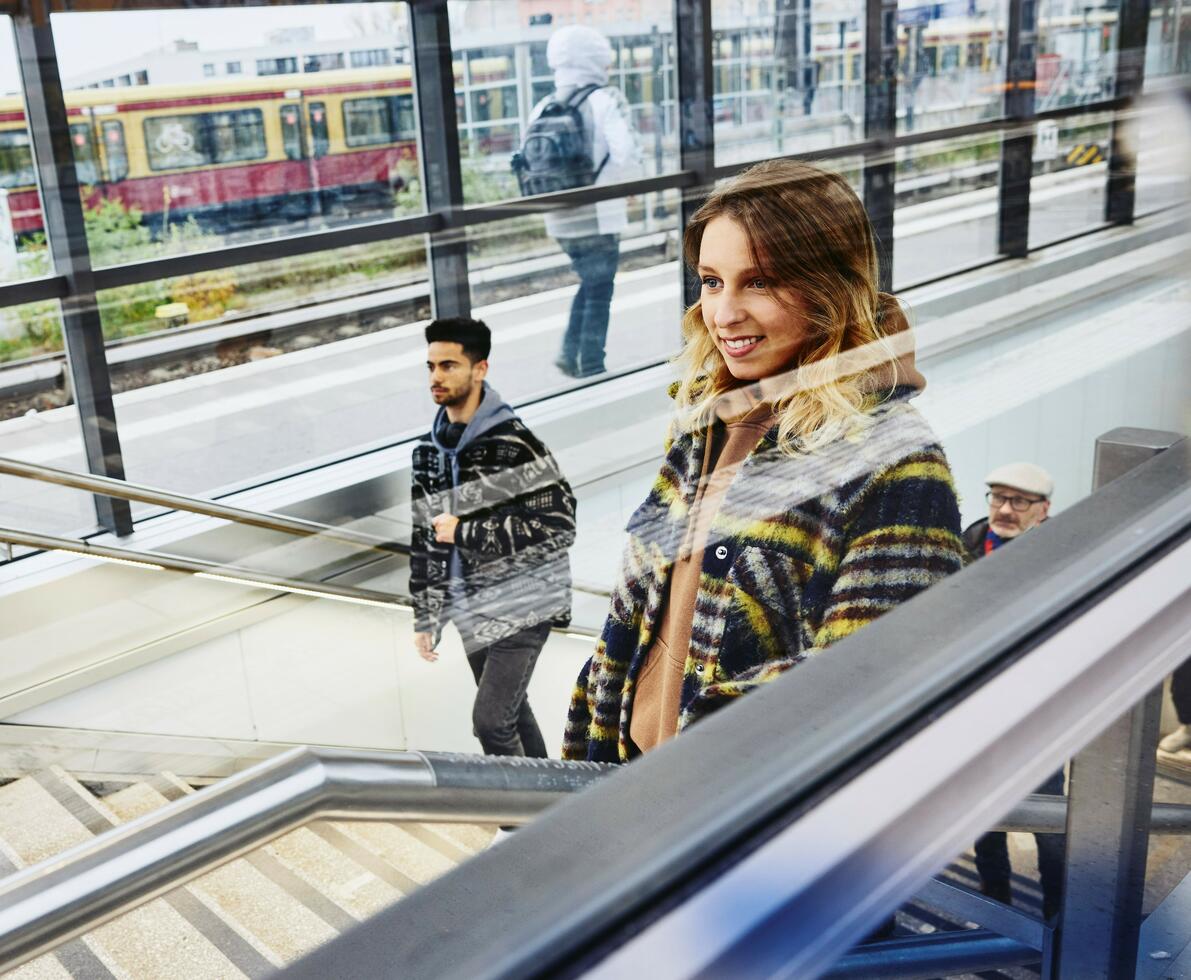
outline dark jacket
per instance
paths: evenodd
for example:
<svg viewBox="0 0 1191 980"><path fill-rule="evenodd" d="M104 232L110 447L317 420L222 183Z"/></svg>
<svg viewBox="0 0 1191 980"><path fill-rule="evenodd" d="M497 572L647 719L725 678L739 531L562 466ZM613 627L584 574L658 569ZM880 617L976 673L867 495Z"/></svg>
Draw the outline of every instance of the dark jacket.
<svg viewBox="0 0 1191 980"><path fill-rule="evenodd" d="M420 440L412 455L410 591L414 600L415 630L439 635L448 618L467 637L487 644L544 622L564 626L570 622L571 582L567 552L575 537L575 498L551 454L492 388L485 384L482 405L453 446L447 437L446 410L440 409L432 431ZM460 518L453 546L436 542L430 519L444 511Z"/></svg>
<svg viewBox="0 0 1191 980"><path fill-rule="evenodd" d="M984 556L984 547L989 527L989 519L985 517L975 522L965 529L962 536L965 550L965 566Z"/></svg>
<svg viewBox="0 0 1191 980"><path fill-rule="evenodd" d="M875 410L872 426L858 439L842 439L813 453L789 456L776 449L777 427L770 431L741 465L714 520L704 559L680 703L679 730L816 654L962 566L958 507L951 472L934 434L918 413L902 400ZM563 749L563 758L622 763L632 756L629 732L634 687L660 622L671 571L681 545L700 476L708 432L685 433L674 442L647 499L630 519L621 573L612 595L610 612L595 654L581 673L573 694Z"/></svg>

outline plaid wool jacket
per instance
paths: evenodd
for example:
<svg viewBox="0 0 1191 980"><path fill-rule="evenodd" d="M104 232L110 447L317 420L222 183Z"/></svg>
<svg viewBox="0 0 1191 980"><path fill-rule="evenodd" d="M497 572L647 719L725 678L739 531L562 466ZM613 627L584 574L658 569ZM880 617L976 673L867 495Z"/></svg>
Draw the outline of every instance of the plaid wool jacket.
<svg viewBox="0 0 1191 980"><path fill-rule="evenodd" d="M903 398L885 403L873 411L872 424L857 437L840 440L813 452L792 456L778 451L774 426L741 465L716 516L706 545L681 695L678 730L817 653L962 566L959 508L948 462L927 423ZM563 758L625 763L636 751L628 736L635 684L660 623L670 574L683 539L700 477L708 431L682 434L671 446L650 493L629 521L621 571L596 651L579 675L568 715Z"/></svg>

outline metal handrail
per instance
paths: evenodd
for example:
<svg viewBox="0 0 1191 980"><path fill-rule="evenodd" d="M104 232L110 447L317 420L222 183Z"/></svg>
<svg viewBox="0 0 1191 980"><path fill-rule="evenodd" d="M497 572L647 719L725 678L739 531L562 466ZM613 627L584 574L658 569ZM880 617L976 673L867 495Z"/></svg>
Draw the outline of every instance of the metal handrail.
<svg viewBox="0 0 1191 980"><path fill-rule="evenodd" d="M59 485L135 502L145 503L203 515L246 525L303 536L316 536L361 548L399 554L408 554L410 546L362 532L298 518L266 512L259 512L107 477L79 473L0 456L0 474Z"/></svg>
<svg viewBox="0 0 1191 980"><path fill-rule="evenodd" d="M498 758L445 753L398 752L389 753L297 748L102 834L85 843L0 880L0 961L7 970L36 956L273 839L313 819L372 819L517 824L526 822L565 795L582 789L615 768L591 763L564 763L546 759Z"/></svg>
<svg viewBox="0 0 1191 980"><path fill-rule="evenodd" d="M289 578L230 565L154 552L105 545L85 540L48 535L0 526L0 542L45 550L51 550L153 570L165 570L191 574L201 578L298 594L390 608L410 608L412 602L407 598L355 586L347 586Z"/></svg>

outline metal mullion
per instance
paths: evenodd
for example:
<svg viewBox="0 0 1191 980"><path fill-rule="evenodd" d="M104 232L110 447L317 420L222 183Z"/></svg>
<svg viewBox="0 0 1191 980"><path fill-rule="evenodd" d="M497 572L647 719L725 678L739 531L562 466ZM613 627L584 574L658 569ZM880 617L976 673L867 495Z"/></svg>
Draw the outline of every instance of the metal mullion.
<svg viewBox="0 0 1191 980"><path fill-rule="evenodd" d="M701 204L715 177L713 38L711 0L675 0L678 87L680 169L695 174L694 187L682 195L679 233L681 239L692 216ZM681 286L684 308L698 300L699 289L680 263Z"/></svg>
<svg viewBox="0 0 1191 980"><path fill-rule="evenodd" d="M592 185L570 190L467 207L455 218L459 225L470 226L524 216L528 213L540 213L651 192L693 187L698 183L698 175L688 171L675 171L656 177L650 177L610 184Z"/></svg>
<svg viewBox="0 0 1191 980"><path fill-rule="evenodd" d="M892 287L896 166L895 155L897 83L897 0L866 0L864 41L865 93L864 137L869 147L864 153L863 200L873 228L878 250L880 288L888 292Z"/></svg>
<svg viewBox="0 0 1191 980"><path fill-rule="evenodd" d="M88 467L92 473L115 479L125 478L101 320L97 305L80 191L74 163L69 124L48 10L41 0L32 0L27 11L14 20L16 53L25 97L25 113L38 170L44 225L55 270L66 282L66 295L60 300L64 343ZM121 536L132 533L132 520L129 502L96 495L94 501L98 521L105 529Z"/></svg>
<svg viewBox="0 0 1191 980"><path fill-rule="evenodd" d="M1134 101L1141 93L1144 79L1145 61L1151 5L1150 0L1134 0L1120 5L1118 15L1117 59L1115 76L1117 97L1125 100L1125 108L1117 112L1112 123L1107 173L1108 177L1105 210L1105 219L1112 224L1131 224L1134 218L1136 190L1137 151L1140 125Z"/></svg>
<svg viewBox="0 0 1191 980"><path fill-rule="evenodd" d="M66 296L69 288L68 282L64 276L59 275L5 284L0 284L0 308L10 307L18 305L62 298Z"/></svg>
<svg viewBox="0 0 1191 980"><path fill-rule="evenodd" d="M437 215L421 215L412 217L358 225L334 230L280 238L200 252L102 268L93 271L95 288L100 291L111 288L284 259L358 245L392 240L399 237L424 233L441 227L442 221Z"/></svg>
<svg viewBox="0 0 1191 980"><path fill-rule="evenodd" d="M464 201L448 10L445 0L413 0L410 4L413 66L418 123L421 170L427 210L442 219L442 229L427 234L427 260L433 317L468 316L471 309L466 237L460 217Z"/></svg>
<svg viewBox="0 0 1191 980"><path fill-rule="evenodd" d="M1021 131L1002 140L998 192L998 253L1010 257L1024 257L1028 252L1030 216L1029 212L1034 136L1033 129L1025 130L1025 124L1035 119L1034 83L1037 42L1037 0L1009 0L1009 15L1007 37L1005 116Z"/></svg>

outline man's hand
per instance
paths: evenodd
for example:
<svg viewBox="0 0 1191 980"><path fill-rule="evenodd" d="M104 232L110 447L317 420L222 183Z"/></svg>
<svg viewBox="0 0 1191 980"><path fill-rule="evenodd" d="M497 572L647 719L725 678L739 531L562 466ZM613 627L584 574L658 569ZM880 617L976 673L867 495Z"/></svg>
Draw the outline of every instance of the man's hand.
<svg viewBox="0 0 1191 980"><path fill-rule="evenodd" d="M428 662L435 662L438 658L438 654L434 647L434 639L433 634L426 632L414 632L414 639L415 647L420 656Z"/></svg>
<svg viewBox="0 0 1191 980"><path fill-rule="evenodd" d="M453 544L457 527L459 523L459 518L446 512L433 517L431 522L434 529L436 542L446 544Z"/></svg>

